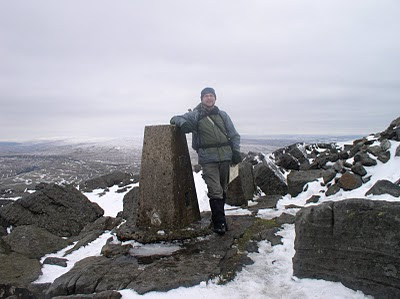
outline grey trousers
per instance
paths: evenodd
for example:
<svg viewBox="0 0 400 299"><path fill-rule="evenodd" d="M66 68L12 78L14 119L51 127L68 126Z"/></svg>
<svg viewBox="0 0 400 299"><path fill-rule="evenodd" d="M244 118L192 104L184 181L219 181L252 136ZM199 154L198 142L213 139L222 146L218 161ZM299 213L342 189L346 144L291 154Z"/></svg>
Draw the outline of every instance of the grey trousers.
<svg viewBox="0 0 400 299"><path fill-rule="evenodd" d="M202 165L203 172L202 176L207 186L208 190L208 197L211 199L223 199L227 191L229 179L230 161L222 161L224 162L208 163Z"/></svg>

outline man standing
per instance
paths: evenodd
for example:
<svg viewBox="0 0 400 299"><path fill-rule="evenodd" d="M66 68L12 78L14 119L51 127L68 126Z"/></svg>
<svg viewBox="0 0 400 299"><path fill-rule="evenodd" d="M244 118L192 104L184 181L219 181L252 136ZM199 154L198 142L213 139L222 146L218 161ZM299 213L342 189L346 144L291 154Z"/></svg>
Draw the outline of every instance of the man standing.
<svg viewBox="0 0 400 299"><path fill-rule="evenodd" d="M240 148L240 137L227 113L218 109L215 105L216 99L216 94L214 88L206 87L201 92L201 103L193 110L183 115L175 116L171 119L170 123L179 127L184 133L188 133L192 132L193 136L192 141L192 147L198 154L199 163L202 167L204 179L208 189L208 194L212 215L213 230L220 235L223 235L227 229L224 207L229 178L229 167L231 163L236 164L241 161Z"/></svg>

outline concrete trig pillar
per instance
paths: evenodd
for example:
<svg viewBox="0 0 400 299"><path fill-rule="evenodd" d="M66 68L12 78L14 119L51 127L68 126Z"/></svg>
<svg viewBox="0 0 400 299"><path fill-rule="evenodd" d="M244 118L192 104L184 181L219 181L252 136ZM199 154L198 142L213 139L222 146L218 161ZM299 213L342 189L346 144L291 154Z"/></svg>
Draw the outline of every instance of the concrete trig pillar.
<svg viewBox="0 0 400 299"><path fill-rule="evenodd" d="M139 197L137 227L142 228L153 227L161 229L182 228L200 219L200 214L193 176L192 168L185 135L177 127L169 125L145 126L140 175Z"/></svg>

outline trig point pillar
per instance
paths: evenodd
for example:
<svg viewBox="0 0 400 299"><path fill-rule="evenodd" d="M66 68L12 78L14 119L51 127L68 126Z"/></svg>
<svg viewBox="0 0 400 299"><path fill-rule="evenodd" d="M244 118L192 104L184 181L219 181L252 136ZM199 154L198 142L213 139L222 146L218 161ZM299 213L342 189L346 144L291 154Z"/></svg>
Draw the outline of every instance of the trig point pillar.
<svg viewBox="0 0 400 299"><path fill-rule="evenodd" d="M200 219L200 214L194 182L192 168L185 135L177 127L169 125L145 126L140 175L139 197L137 227L142 228L152 227L162 229L182 228Z"/></svg>

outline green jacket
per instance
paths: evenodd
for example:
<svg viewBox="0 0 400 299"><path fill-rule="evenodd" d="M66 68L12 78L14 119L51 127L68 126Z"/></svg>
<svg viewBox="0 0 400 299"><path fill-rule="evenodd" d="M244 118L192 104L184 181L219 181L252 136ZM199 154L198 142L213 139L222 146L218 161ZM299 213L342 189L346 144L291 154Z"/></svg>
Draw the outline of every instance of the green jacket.
<svg viewBox="0 0 400 299"><path fill-rule="evenodd" d="M229 161L232 159L232 149L239 152L240 150L240 136L237 132L230 118L226 112L220 110L215 106L211 111L207 111L200 103L194 110L182 115L174 116L171 120L171 124L174 124L180 127L184 126L186 133L192 132L193 136L192 141L192 147L197 151L199 159L199 164L203 164L216 162Z"/></svg>

